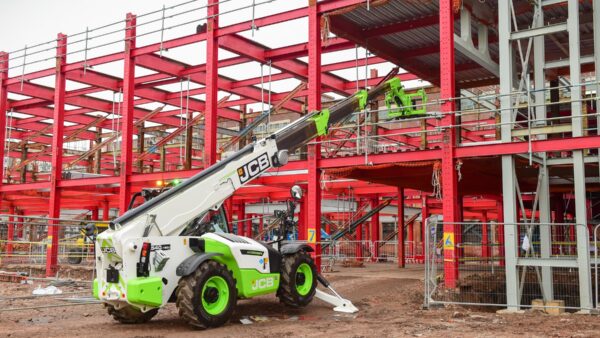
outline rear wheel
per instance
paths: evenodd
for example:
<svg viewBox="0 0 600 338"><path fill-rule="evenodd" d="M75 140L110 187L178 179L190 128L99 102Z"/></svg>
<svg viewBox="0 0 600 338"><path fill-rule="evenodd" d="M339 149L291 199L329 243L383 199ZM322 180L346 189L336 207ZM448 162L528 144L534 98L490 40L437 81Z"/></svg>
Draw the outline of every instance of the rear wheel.
<svg viewBox="0 0 600 338"><path fill-rule="evenodd" d="M278 293L279 300L288 306L297 307L303 307L309 304L312 300L315 293L317 282L317 277L316 267L311 257L305 252L299 252L295 254L283 257L283 265L281 275L281 281Z"/></svg>
<svg viewBox="0 0 600 338"><path fill-rule="evenodd" d="M74 248L69 250L67 260L69 264L75 264L73 265L80 264L82 261L83 253L81 249L77 248Z"/></svg>
<svg viewBox="0 0 600 338"><path fill-rule="evenodd" d="M110 315L116 320L124 324L138 324L145 323L149 321L158 313L158 308L154 309L144 312L130 305L117 309L113 305L105 304L109 315Z"/></svg>
<svg viewBox="0 0 600 338"><path fill-rule="evenodd" d="M234 310L237 299L237 293L236 284L231 272L225 266L214 261L206 261L195 272L188 276L181 278L178 285L177 294L177 306L181 317L191 325L201 328L214 327L220 326L226 323L230 318Z"/></svg>

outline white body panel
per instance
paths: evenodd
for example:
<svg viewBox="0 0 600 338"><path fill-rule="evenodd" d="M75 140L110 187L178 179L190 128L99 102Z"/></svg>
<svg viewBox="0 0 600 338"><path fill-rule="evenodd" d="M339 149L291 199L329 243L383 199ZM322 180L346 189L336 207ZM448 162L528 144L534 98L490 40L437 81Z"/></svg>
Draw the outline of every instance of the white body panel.
<svg viewBox="0 0 600 338"><path fill-rule="evenodd" d="M150 242L153 246L162 245L170 245L170 250L166 251L169 259L162 271L155 273L153 263L155 252L150 253L150 276L158 276L166 278L168 282L163 288L163 305L169 298L179 279L175 272L178 265L194 253L183 241L187 238L179 236L188 222L207 210L218 207L239 188L273 166L271 160L278 151L274 139L264 139L254 144L253 150L219 168L199 181L158 204L132 219L128 220L126 224L115 224L115 229L109 229L98 235L96 255L97 259L96 270L99 283L99 295L101 299L115 302L116 306L122 305L126 298L125 281L137 278L136 265L139 260L142 242ZM264 253L264 257L268 257L267 250L253 239L245 238L250 244L227 243L232 249L240 268L255 268L261 272L270 272L269 264L259 264L260 257L241 254L241 248L257 250L261 248ZM119 285L112 284L110 288L106 289L106 270L112 266L118 270L121 278ZM149 215L154 216L156 225L152 227L146 237L143 237ZM205 234L220 241L227 242L227 240L212 234ZM113 248L110 253L101 253L101 247Z"/></svg>

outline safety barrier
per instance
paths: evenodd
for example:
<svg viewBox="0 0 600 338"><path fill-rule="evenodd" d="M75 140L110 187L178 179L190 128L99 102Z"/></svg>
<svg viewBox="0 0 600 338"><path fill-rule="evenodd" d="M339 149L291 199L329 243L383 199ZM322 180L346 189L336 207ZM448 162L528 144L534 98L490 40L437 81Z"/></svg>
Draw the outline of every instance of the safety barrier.
<svg viewBox="0 0 600 338"><path fill-rule="evenodd" d="M325 241L318 243L321 247L321 257L324 264L330 266L338 262L358 261L371 262L398 262L398 241L369 241L371 240L355 241L340 240L338 241ZM423 249L424 245L419 242L412 242L404 242L405 254L405 261L409 264L422 264L424 261Z"/></svg>
<svg viewBox="0 0 600 338"><path fill-rule="evenodd" d="M95 224L97 229L101 229L107 226L105 222L74 219L51 219L40 217L26 217L18 215L0 215L0 223L5 230L3 236L0 240L0 267L8 267L12 265L36 267L44 267L47 262L48 249L52 244L48 231L49 225L58 226L58 236L57 265L67 265L92 266L94 262L94 245L92 239L84 235L83 228L90 223Z"/></svg>
<svg viewBox="0 0 600 338"><path fill-rule="evenodd" d="M591 249L586 251L582 258L578 253L576 237L578 231L585 231L589 235L588 227L577 224L552 224L530 223L507 224L493 223L442 223L430 218L427 224L425 262L425 287L424 302L426 307L438 304L451 304L505 308L509 306L507 299L507 281L516 272L518 307L527 308L536 307L545 311L570 309L590 311L591 307L581 306L580 287L590 286L589 290L594 290L595 294L593 303L598 304L598 284L585 279L597 279L596 274L598 259L590 260L590 250L597 252L599 232L589 244ZM518 247L513 268L506 262L505 245L505 227L511 227L516 235ZM587 271L579 271L579 267L586 261L590 263ZM453 227L454 231L448 231Z"/></svg>

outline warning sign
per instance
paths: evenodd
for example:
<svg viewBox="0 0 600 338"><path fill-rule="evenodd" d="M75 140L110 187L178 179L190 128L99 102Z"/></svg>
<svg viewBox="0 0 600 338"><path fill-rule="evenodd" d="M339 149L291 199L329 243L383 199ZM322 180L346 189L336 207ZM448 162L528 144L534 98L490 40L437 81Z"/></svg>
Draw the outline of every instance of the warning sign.
<svg viewBox="0 0 600 338"><path fill-rule="evenodd" d="M444 241L444 245L443 243L444 249L447 249L454 250L454 233L444 233L444 238L443 236Z"/></svg>

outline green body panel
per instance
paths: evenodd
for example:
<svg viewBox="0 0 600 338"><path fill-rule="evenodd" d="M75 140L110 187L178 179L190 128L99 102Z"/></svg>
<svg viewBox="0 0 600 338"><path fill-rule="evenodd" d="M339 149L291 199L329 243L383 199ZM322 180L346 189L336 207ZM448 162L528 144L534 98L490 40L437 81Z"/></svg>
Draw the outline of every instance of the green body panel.
<svg viewBox="0 0 600 338"><path fill-rule="evenodd" d="M93 282L93 297L97 299L99 299L99 291L98 280L96 277Z"/></svg>
<svg viewBox="0 0 600 338"><path fill-rule="evenodd" d="M310 118L311 120L315 122L316 127L318 136L322 136L327 134L328 132L329 120L330 113L328 109L323 109L321 112Z"/></svg>
<svg viewBox="0 0 600 338"><path fill-rule="evenodd" d="M226 266L232 272L236 282L236 288L238 293L238 297L243 298L248 298L260 295L276 292L278 288L280 277L278 273L270 274L265 274L253 269L240 269L228 246L220 242L207 238L205 241L205 252L210 253L219 253L223 255L210 258Z"/></svg>
<svg viewBox="0 0 600 338"><path fill-rule="evenodd" d="M248 298L257 296L276 292L279 286L280 280L280 274L276 273L267 274L265 273L261 273L254 269L240 269L241 279L237 280L239 296L244 298Z"/></svg>
<svg viewBox="0 0 600 338"><path fill-rule="evenodd" d="M159 277L149 277L145 278L138 278L127 281L127 300L132 303L149 305L152 306L158 306L162 305L162 279Z"/></svg>
<svg viewBox="0 0 600 338"><path fill-rule="evenodd" d="M407 118L425 115L426 111L425 105L427 101L427 97L423 89L419 89L415 94L406 94L399 78L395 77L387 82L390 89L385 95L385 102L388 113L388 118ZM421 109L417 109L416 105L420 105ZM420 103L414 101L418 101L420 99Z"/></svg>

